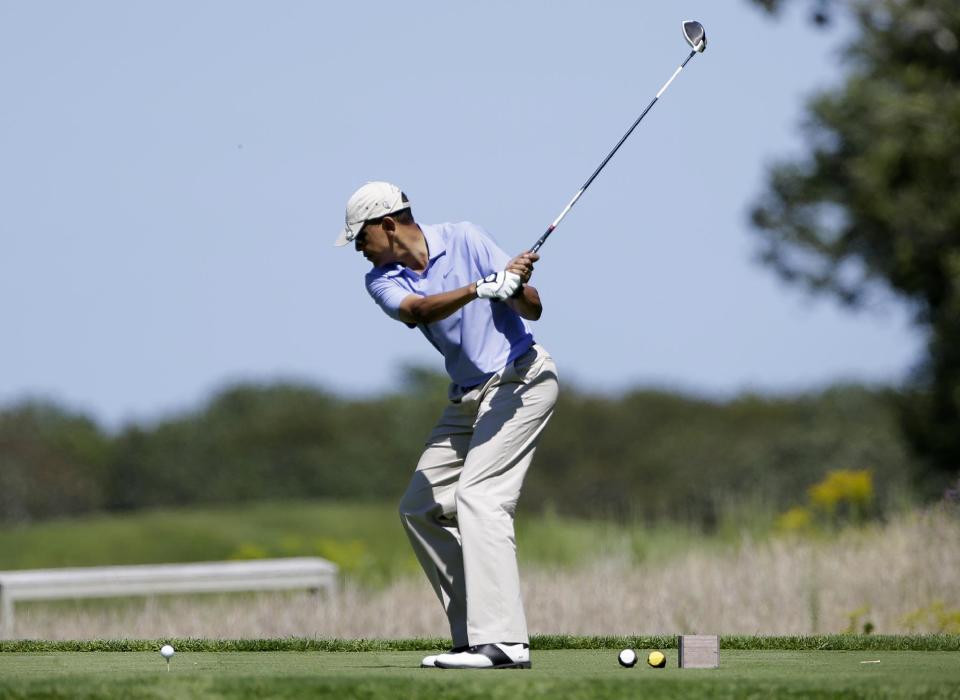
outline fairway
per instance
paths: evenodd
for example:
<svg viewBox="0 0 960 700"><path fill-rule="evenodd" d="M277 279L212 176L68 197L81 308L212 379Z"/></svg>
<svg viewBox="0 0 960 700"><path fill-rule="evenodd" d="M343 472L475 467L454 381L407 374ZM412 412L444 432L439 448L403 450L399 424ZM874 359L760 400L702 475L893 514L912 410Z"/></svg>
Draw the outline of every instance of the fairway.
<svg viewBox="0 0 960 700"><path fill-rule="evenodd" d="M620 699L630 697L656 698L813 697L861 697L960 698L960 655L956 652L916 651L722 651L720 670L685 670L676 668L676 649L666 650L668 668L653 670L642 662L632 669L618 667L615 650L549 650L535 652L533 670L493 672L449 671L417 668L423 652L185 652L175 655L168 673L160 655L150 652L0 653L0 698L265 698L269 697L406 698L502 698L512 700L528 698ZM638 650L643 660L648 650Z"/></svg>

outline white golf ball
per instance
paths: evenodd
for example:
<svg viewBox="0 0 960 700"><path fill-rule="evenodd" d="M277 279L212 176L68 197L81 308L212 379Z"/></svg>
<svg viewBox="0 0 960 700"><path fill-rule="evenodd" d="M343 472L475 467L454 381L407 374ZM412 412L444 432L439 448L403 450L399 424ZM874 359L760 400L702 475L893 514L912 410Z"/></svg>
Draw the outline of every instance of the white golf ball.
<svg viewBox="0 0 960 700"><path fill-rule="evenodd" d="M163 645L160 650L160 655L168 660L173 656L175 652L174 648L170 645Z"/></svg>
<svg viewBox="0 0 960 700"><path fill-rule="evenodd" d="M628 668L632 667L637 663L638 657L634 650L629 648L621 651L618 656L618 661L620 665Z"/></svg>

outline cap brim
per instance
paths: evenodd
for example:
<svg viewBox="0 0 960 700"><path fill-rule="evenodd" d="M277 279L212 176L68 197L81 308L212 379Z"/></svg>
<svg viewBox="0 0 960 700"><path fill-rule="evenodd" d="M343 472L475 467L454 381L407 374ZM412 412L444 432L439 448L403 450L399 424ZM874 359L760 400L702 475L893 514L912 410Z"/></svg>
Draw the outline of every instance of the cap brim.
<svg viewBox="0 0 960 700"><path fill-rule="evenodd" d="M351 225L349 224L342 229L335 241L334 245L339 247L347 245L353 241L365 222L360 221ZM351 228L355 228L357 230L351 230Z"/></svg>

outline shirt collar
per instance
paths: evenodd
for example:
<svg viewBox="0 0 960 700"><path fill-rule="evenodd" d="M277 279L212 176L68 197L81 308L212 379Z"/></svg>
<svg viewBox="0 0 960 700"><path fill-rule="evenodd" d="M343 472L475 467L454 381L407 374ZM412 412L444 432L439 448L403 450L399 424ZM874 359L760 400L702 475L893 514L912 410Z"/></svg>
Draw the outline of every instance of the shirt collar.
<svg viewBox="0 0 960 700"><path fill-rule="evenodd" d="M438 226L430 225L421 225L420 228L427 242L429 259L433 261L446 252L444 241Z"/></svg>

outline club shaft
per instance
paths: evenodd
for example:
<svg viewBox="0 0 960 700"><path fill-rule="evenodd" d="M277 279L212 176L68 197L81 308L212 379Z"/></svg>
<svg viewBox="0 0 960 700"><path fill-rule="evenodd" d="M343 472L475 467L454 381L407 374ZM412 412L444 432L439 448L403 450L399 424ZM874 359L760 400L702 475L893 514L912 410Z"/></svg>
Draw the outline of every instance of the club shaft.
<svg viewBox="0 0 960 700"><path fill-rule="evenodd" d="M690 60L696 55L697 51L693 50L675 71L670 78L661 88L656 95L591 175L538 240L530 250L536 253L594 180L599 174L647 114Z"/></svg>

